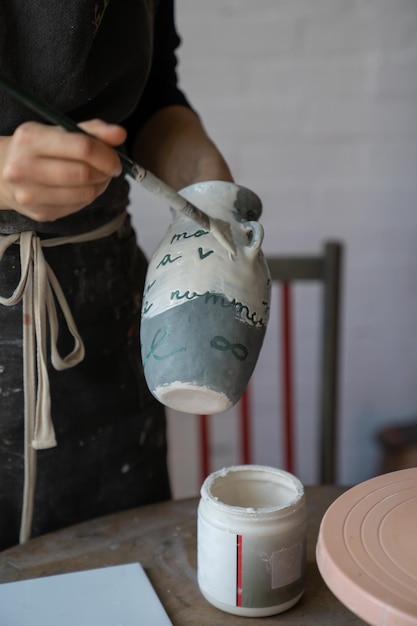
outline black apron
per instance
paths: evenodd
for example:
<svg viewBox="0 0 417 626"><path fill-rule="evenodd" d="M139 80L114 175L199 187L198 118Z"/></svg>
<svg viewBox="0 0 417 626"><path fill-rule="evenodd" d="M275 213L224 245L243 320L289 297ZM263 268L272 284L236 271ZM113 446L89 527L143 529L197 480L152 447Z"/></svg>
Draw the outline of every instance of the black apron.
<svg viewBox="0 0 417 626"><path fill-rule="evenodd" d="M151 395L144 380L139 347L139 326L142 291L147 263L136 243L135 235L128 217L116 233L98 240L44 249L44 255L60 283L85 346L85 358L78 366L59 372L48 362L52 417L57 443L56 447L37 451L37 472L31 537L100 515L169 498L170 492L166 458L165 416L163 408ZM20 304L11 307L0 306L0 550L18 543L24 480L24 393L22 363L22 308ZM87 210L90 222L101 222L103 214L108 217L124 211L125 183L119 179L105 195L106 207L101 199ZM13 292L20 275L19 244L9 246L0 263L0 296L7 296ZM77 233L83 221L82 212L49 225L54 236ZM59 337L58 348L63 355L71 351L73 342L58 306ZM96 212L100 219L90 218ZM51 236L43 233L40 238Z"/></svg>

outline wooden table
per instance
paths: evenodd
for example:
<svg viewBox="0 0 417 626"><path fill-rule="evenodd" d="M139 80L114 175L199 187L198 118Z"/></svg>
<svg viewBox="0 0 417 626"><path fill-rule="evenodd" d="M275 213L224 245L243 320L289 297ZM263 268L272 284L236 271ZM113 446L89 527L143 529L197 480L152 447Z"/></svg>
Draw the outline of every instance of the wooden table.
<svg viewBox="0 0 417 626"><path fill-rule="evenodd" d="M196 579L196 521L198 498L167 502L131 510L80 524L30 541L25 545L15 547L0 553L0 582L8 582L50 575L125 563L141 562L161 601L175 626L213 626L271 624L302 626L306 625L335 626L358 626L366 623L356 617L337 600L327 588L318 571L315 560L315 547L319 525L325 510L345 490L340 487L316 486L305 488L309 514L307 550L306 592L297 605L286 612L273 617L257 618L239 617L222 612L208 604L200 593Z"/></svg>

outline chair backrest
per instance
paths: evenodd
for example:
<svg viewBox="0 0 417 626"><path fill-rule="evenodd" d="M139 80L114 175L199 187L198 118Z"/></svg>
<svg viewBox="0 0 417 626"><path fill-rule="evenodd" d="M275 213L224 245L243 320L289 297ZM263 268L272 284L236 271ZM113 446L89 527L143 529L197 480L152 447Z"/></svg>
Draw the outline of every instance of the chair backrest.
<svg viewBox="0 0 417 626"><path fill-rule="evenodd" d="M292 287L294 283L309 281L320 283L322 288L320 345L319 390L319 479L322 484L337 482L337 438L339 375L339 346L341 307L341 281L343 250L343 243L328 240L324 245L321 254L313 255L279 256L267 256L272 283L281 283L280 315L281 323L281 336L277 339L280 345L282 366L283 431L285 469L293 473L297 470L294 466L294 440L295 420L294 409L293 326ZM250 403L250 384L239 404L241 463L252 463L250 451L251 442ZM201 475L203 479L209 472L209 452L210 446L208 416L200 416L199 428L200 432Z"/></svg>

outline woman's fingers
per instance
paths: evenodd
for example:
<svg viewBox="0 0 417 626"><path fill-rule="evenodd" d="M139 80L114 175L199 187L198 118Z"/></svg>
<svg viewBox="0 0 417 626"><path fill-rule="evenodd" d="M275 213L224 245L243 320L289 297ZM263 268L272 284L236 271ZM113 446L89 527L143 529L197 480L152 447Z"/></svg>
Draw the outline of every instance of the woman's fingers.
<svg viewBox="0 0 417 626"><path fill-rule="evenodd" d="M21 125L7 141L7 150L1 157L0 191L6 199L6 205L38 221L53 220L76 211L89 204L105 190L112 178L121 174L122 168L119 157L113 148L125 140L126 132L122 127L108 124L99 120L92 120L82 124L82 128L91 135L68 132L59 127L30 122Z"/></svg>
<svg viewBox="0 0 417 626"><path fill-rule="evenodd" d="M80 133L69 133L58 127L43 125L31 122L21 125L16 131L9 146L8 159L2 174L8 179L14 182L25 179L35 181L42 179L47 184L54 184L58 185L67 183L65 171L66 167L75 171L74 164L79 170L82 182L87 178L93 180L96 175L110 177L119 175L121 171L120 159L114 150L100 139ZM48 168L52 166L53 161L60 161L60 171L57 167L50 173ZM106 134L111 136L115 134L110 131ZM60 176L55 180L58 169ZM71 171L67 176L71 179ZM38 158L40 163L35 163Z"/></svg>
<svg viewBox="0 0 417 626"><path fill-rule="evenodd" d="M101 183L91 184L86 186L70 187L41 187L29 184L17 187L13 194L14 200L12 208L19 207L19 212L39 221L51 221L87 206L103 193L109 184L108 180Z"/></svg>
<svg viewBox="0 0 417 626"><path fill-rule="evenodd" d="M119 125L109 124L99 119L95 119L78 124L82 129L93 136L114 147L122 144L126 139L127 134L125 129Z"/></svg>

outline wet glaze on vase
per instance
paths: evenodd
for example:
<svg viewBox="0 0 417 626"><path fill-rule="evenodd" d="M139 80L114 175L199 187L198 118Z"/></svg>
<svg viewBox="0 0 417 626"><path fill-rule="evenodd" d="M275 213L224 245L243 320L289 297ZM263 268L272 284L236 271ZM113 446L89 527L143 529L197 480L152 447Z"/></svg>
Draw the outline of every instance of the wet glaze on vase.
<svg viewBox="0 0 417 626"><path fill-rule="evenodd" d="M237 402L243 393L256 364L263 341L268 320L270 297L270 276L261 248L264 232L262 226L256 221L261 214L262 206L258 196L248 189L233 183L218 181L211 181L192 185L182 190L181 195L211 216L230 223L237 254L232 257L213 235L178 212L173 211L173 220L165 236L150 261L144 291L141 326L141 350L146 380L151 393L166 406L183 412L211 414L227 410Z"/></svg>

